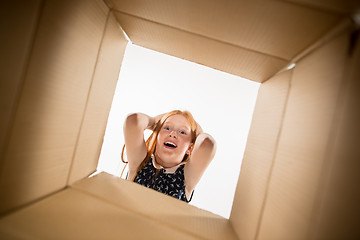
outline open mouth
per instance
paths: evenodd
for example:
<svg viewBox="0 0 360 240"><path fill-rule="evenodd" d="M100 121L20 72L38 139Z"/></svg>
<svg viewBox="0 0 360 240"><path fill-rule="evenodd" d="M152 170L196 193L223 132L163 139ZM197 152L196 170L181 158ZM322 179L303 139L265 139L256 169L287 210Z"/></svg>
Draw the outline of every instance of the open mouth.
<svg viewBox="0 0 360 240"><path fill-rule="evenodd" d="M171 148L175 148L178 146L174 143L170 142L166 142L163 144L167 147Z"/></svg>

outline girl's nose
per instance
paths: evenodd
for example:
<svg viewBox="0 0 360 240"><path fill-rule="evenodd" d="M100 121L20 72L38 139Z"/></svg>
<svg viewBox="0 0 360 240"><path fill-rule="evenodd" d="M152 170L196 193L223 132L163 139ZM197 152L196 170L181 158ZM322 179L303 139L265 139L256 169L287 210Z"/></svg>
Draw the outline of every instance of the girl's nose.
<svg viewBox="0 0 360 240"><path fill-rule="evenodd" d="M175 132L177 131L171 131L170 133L170 137L178 138L177 137Z"/></svg>

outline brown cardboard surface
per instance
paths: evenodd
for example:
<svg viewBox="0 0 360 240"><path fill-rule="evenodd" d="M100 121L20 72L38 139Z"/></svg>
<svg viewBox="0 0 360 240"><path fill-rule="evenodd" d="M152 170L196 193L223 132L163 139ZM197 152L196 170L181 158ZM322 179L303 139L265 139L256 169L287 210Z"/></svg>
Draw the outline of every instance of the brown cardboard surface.
<svg viewBox="0 0 360 240"><path fill-rule="evenodd" d="M339 19L339 14L357 9L346 6L350 1L317 1L313 4L306 0L282 1L153 1L112 1L112 6L121 5L116 16L135 44L180 57L260 82L267 80L261 87L230 221L144 187L104 174L77 182L73 188L48 197L0 219L0 238L60 239L101 238L108 233L109 238L163 238L188 239L195 238L218 239L236 239L235 233L242 239L358 239L359 166L358 138L359 134L359 45L349 61L349 37L346 33L328 42L328 38L296 59L300 61L292 72L281 72L268 81L268 78L288 64L287 60L298 54L331 28ZM26 11L22 11L15 2L6 18L4 32L13 43L3 43L5 66L1 61L1 82L8 90L0 99L5 103L1 108L0 144L4 150L0 164L0 213L6 212L52 193L87 175L95 168L110 102L115 86L113 79L121 61L109 53L113 51L121 55L124 45L113 47L120 35L111 16L104 36L104 31L109 10L102 0L94 1L46 1L29 3ZM18 11L20 15L16 21L10 11ZM287 96L290 76L290 90Z"/></svg>
<svg viewBox="0 0 360 240"><path fill-rule="evenodd" d="M196 237L204 239L237 239L228 219L200 209L169 196L157 192L151 189L146 188L138 184L117 178L105 173L102 173L89 179L83 180L73 185L74 189L90 194L110 203L132 212L135 215L140 215L149 220L158 222L161 225L167 226Z"/></svg>
<svg viewBox="0 0 360 240"><path fill-rule="evenodd" d="M93 196L71 189L67 189L58 193L4 218L0 219L0 239L9 239L180 239L198 239L196 237L146 218L108 202Z"/></svg>
<svg viewBox="0 0 360 240"><path fill-rule="evenodd" d="M341 96L336 119L335 120L334 129L328 153L328 163L324 168L323 181L320 186L319 197L315 207L315 211L313 215L314 224L312 225L310 239L360 239L360 230L359 226L360 220L360 193L359 188L360 176L359 172L360 166L359 135L360 137L360 110L359 106L360 100L360 67L360 39L357 39L357 43L355 43L351 57L347 64L344 76L346 83Z"/></svg>
<svg viewBox="0 0 360 240"><path fill-rule="evenodd" d="M281 130L290 84L292 72L290 70L278 74L261 85L259 91L256 106L254 111L252 123L249 135L235 195L230 220L235 231L240 239L255 239L256 234L260 221L269 180L271 173L279 136Z"/></svg>
<svg viewBox="0 0 360 240"><path fill-rule="evenodd" d="M87 176L96 170L106 126L107 120L116 86L123 57L127 43L127 41L114 16L110 13L104 35L94 74L94 78L92 82L81 128L81 130L77 144L68 182L68 185Z"/></svg>
<svg viewBox="0 0 360 240"><path fill-rule="evenodd" d="M311 218L313 213L324 165L328 160L329 143L332 135L334 119L337 117L336 106L339 100L340 87L344 84L343 74L348 48L348 34L343 34L316 51L299 61L293 71L289 98L287 103L285 115L267 195L258 235L258 239L309 239L309 230L312 225Z"/></svg>
<svg viewBox="0 0 360 240"><path fill-rule="evenodd" d="M21 87L24 75L26 71L27 61L30 54L38 18L41 6L41 1L20 1L7 1L1 3L0 24L1 33L0 42L0 114L0 166L1 168L3 158L2 157L6 142L6 136L11 128L11 122L15 112L19 96L21 91Z"/></svg>
<svg viewBox="0 0 360 240"><path fill-rule="evenodd" d="M353 13L360 9L360 2L356 0L330 0L332 1L326 0L284 0L286 1L296 3L300 5L303 5L315 8L322 9L333 12L340 12L344 14L349 13Z"/></svg>
<svg viewBox="0 0 360 240"><path fill-rule="evenodd" d="M253 1L239 0L230 0L224 1L208 0L196 1L188 0L176 1L172 0L168 1L158 0L153 1L135 0L109 0L111 6L118 11L189 32L257 52L276 57L289 60L312 43L333 26L336 22L340 20L340 15L335 12L329 12L284 1L269 1L257 0ZM132 28L127 31L130 37L133 31L140 31ZM148 34L149 42L154 40L154 35ZM123 24L124 30L127 26ZM166 42L163 44L170 44L170 42Z"/></svg>
<svg viewBox="0 0 360 240"><path fill-rule="evenodd" d="M18 105L9 138L7 147L4 151L0 180L0 212L6 211L44 196L50 193L65 187L76 141L89 90L101 40L103 33L108 9L102 1L45 1L37 29L36 38L26 72Z"/></svg>
<svg viewBox="0 0 360 240"><path fill-rule="evenodd" d="M286 60L243 48L220 41L211 39L195 34L164 25L148 21L143 19L120 13L116 13L117 18L122 27L134 44L142 46L174 56L182 58L214 68L259 82L261 82L273 75L287 64Z"/></svg>

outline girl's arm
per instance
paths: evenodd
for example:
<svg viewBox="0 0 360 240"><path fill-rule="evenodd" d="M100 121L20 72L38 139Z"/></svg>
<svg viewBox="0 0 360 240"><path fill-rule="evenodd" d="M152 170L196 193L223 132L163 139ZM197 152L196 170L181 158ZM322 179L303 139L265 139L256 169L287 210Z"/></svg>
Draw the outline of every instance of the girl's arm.
<svg viewBox="0 0 360 240"><path fill-rule="evenodd" d="M139 166L144 159L147 153L144 137L144 129L153 129L156 122L154 118L142 113L134 113L129 115L128 115L125 121L124 126L124 136L125 140L126 152L128 162L129 170L128 179L132 179L136 172Z"/></svg>
<svg viewBox="0 0 360 240"><path fill-rule="evenodd" d="M200 132L196 139L191 155L189 162L185 164L184 172L186 189L185 189L187 197L190 197L191 193L194 189L206 169L213 158L215 154L216 150L216 143L213 137L207 133L203 133L200 126Z"/></svg>

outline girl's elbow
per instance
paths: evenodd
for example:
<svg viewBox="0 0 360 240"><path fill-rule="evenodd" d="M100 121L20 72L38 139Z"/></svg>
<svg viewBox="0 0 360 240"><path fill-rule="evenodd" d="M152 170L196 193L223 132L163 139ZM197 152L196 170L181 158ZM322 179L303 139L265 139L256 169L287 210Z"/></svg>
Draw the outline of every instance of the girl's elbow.
<svg viewBox="0 0 360 240"><path fill-rule="evenodd" d="M126 117L126 121L129 122L136 122L138 118L138 114L136 113L132 113L130 114Z"/></svg>
<svg viewBox="0 0 360 240"><path fill-rule="evenodd" d="M132 127L136 127L138 125L139 121L138 122L139 118L139 117L137 113L132 113L127 116L125 121L124 128Z"/></svg>
<svg viewBox="0 0 360 240"><path fill-rule="evenodd" d="M212 151L210 152L215 153L217 145L215 139L210 135L206 133L202 133L202 140L200 146L200 148L206 149L208 151Z"/></svg>

